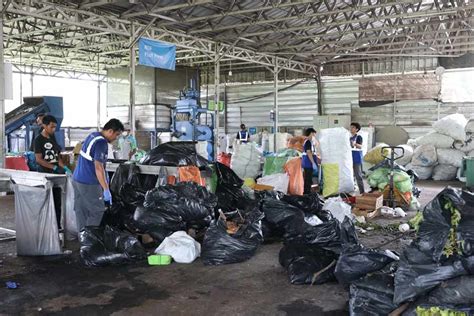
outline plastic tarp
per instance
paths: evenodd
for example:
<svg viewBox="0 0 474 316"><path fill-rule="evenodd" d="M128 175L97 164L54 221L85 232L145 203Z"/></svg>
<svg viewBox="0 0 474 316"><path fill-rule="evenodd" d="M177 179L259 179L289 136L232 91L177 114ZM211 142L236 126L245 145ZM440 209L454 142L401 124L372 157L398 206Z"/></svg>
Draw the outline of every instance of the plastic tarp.
<svg viewBox="0 0 474 316"><path fill-rule="evenodd" d="M293 158L286 163L284 167L285 172L289 175L289 180L288 193L292 195L303 195L304 191L304 180L301 166L302 162L302 158Z"/></svg>
<svg viewBox="0 0 474 316"><path fill-rule="evenodd" d="M438 159L437 156L436 148L434 146L430 145L424 145L417 147L414 151L411 164L415 166L430 167L436 165Z"/></svg>
<svg viewBox="0 0 474 316"><path fill-rule="evenodd" d="M435 132L432 132L420 137L415 140L418 146L425 145L431 145L437 148L444 148L448 149L453 147L454 140L452 137Z"/></svg>
<svg viewBox="0 0 474 316"><path fill-rule="evenodd" d="M459 168L462 166L462 161L465 154L464 152L454 149L437 149L437 155L439 164L451 165L456 167Z"/></svg>
<svg viewBox="0 0 474 316"><path fill-rule="evenodd" d="M320 144L322 169L324 186L323 187L323 194L325 197L341 193L354 191L354 189L352 155L350 144L349 142L350 134L346 129L341 127L341 128L322 129L318 135L318 139Z"/></svg>
<svg viewBox="0 0 474 316"><path fill-rule="evenodd" d="M334 252L326 250L318 246L312 245L288 244L281 249L279 255L279 261L282 267L286 269L290 283L295 285L306 284L322 284L334 280L334 265L337 259L337 255Z"/></svg>
<svg viewBox="0 0 474 316"><path fill-rule="evenodd" d="M81 258L85 265L97 267L111 265L119 265L127 263L146 259L147 255L145 250L137 239L129 233L120 231L109 226L101 227L87 226L80 232L80 241L81 245L80 254Z"/></svg>
<svg viewBox="0 0 474 316"><path fill-rule="evenodd" d="M172 257L175 262L180 263L190 263L200 256L201 250L201 245L197 242L190 236L184 231L178 231L165 238L163 241L155 251L156 254L163 255L168 255Z"/></svg>
<svg viewBox="0 0 474 316"><path fill-rule="evenodd" d="M281 173L279 174L274 174L262 177L262 178L257 179L257 183L260 184L265 185L272 186L274 190L287 194L288 192L289 180L289 176L285 173Z"/></svg>
<svg viewBox="0 0 474 316"><path fill-rule="evenodd" d="M440 181L446 181L453 180L455 179L457 174L458 168L454 166L445 164L440 164L434 167L432 176L433 180Z"/></svg>
<svg viewBox="0 0 474 316"><path fill-rule="evenodd" d="M464 141L466 137L465 128L467 124L467 120L463 114L455 113L457 114L452 114L445 117L439 120L433 124L433 127L438 133L450 136L455 140L459 140Z"/></svg>
<svg viewBox="0 0 474 316"><path fill-rule="evenodd" d="M232 157L231 162L231 168L239 177L243 179L248 178L256 178L260 171L260 152L256 149L256 144L252 143L242 144L236 145L234 149L235 151Z"/></svg>
<svg viewBox="0 0 474 316"><path fill-rule="evenodd" d="M13 184L15 203L15 216L16 236L17 254L27 256L57 255L62 253L60 245L59 236L52 189L51 184L47 183L45 187L35 187L17 184Z"/></svg>
<svg viewBox="0 0 474 316"><path fill-rule="evenodd" d="M145 165L174 166L183 166L192 165L200 168L208 165L209 161L205 158L197 154L194 142L168 142L168 143L164 143L154 148L142 159L141 163Z"/></svg>
<svg viewBox="0 0 474 316"><path fill-rule="evenodd" d="M202 260L205 265L216 265L236 263L245 261L251 258L255 253L259 246L263 241L261 220L264 215L255 208L248 215L243 226L241 226L235 234L229 234L224 220L220 218L212 222L205 235L202 246Z"/></svg>

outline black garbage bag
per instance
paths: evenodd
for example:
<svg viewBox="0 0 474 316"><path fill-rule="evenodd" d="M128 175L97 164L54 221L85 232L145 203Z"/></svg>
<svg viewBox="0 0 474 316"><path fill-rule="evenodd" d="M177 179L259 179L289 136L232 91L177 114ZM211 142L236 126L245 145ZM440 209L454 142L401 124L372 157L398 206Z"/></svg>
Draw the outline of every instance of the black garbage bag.
<svg viewBox="0 0 474 316"><path fill-rule="evenodd" d="M333 219L316 226L312 226L306 223L304 223L302 228L300 228L301 233L297 235L286 236L285 242L295 243L309 245L316 245L325 249L330 250L338 254L342 252L344 244L358 244L358 240L353 223L349 218L346 218L342 224L336 219Z"/></svg>
<svg viewBox="0 0 474 316"><path fill-rule="evenodd" d="M398 259L396 255L387 251L379 251L363 247L362 245L351 245L345 247L340 255L335 268L335 275L339 283L344 284L348 284L353 282L370 273L378 271L385 267L388 264Z"/></svg>
<svg viewBox="0 0 474 316"><path fill-rule="evenodd" d="M305 215L303 211L285 202L274 199L265 198L261 204L261 209L265 216L265 220L276 234L279 234L286 239L291 239L302 234L307 229L312 226L304 221Z"/></svg>
<svg viewBox="0 0 474 316"><path fill-rule="evenodd" d="M141 164L147 165L164 166L186 166L190 165L200 167L198 168L205 167L210 163L207 159L197 154L195 146L195 142L166 142L154 148L145 156L141 162Z"/></svg>
<svg viewBox="0 0 474 316"><path fill-rule="evenodd" d="M111 205L107 207L102 218L101 225L102 227L106 226L110 226L116 228L120 230L128 230L132 232L136 230L134 223L133 217L136 207L126 204L120 200L115 202Z"/></svg>
<svg viewBox="0 0 474 316"><path fill-rule="evenodd" d="M279 262L287 271L289 280L291 284L299 285L302 284L321 284L335 280L334 273L334 267L338 256L334 253L317 246L311 245L291 244L287 244L280 250L279 257Z"/></svg>
<svg viewBox="0 0 474 316"><path fill-rule="evenodd" d="M465 202L465 204L460 210L461 216L461 220L458 226L456 231L457 235L457 240L459 241L460 247L464 256L474 256L474 194L467 191L462 191L462 198Z"/></svg>
<svg viewBox="0 0 474 316"><path fill-rule="evenodd" d="M443 305L469 305L474 306L474 275L470 275L468 276L463 276L448 280L443 282L435 289L429 293L428 298L428 303L432 304Z"/></svg>
<svg viewBox="0 0 474 316"><path fill-rule="evenodd" d="M133 163L125 163L119 165L117 169L114 173L111 179L110 184L110 189L115 198L118 198L120 195L120 190L124 184L128 184L137 189L143 187L140 177L139 167Z"/></svg>
<svg viewBox="0 0 474 316"><path fill-rule="evenodd" d="M215 194L216 194L218 202L218 208L222 210L227 216L232 218L235 211L245 209L247 206L248 200L242 188L244 181L237 176L233 170L223 164L216 162L214 165L217 178L217 185Z"/></svg>
<svg viewBox="0 0 474 316"><path fill-rule="evenodd" d="M248 213L245 223L235 234L231 235L227 232L227 227L225 221L220 218L212 222L205 235L203 240L201 257L205 265L216 265L236 263L246 261L252 257L263 240L261 228L261 220L264 215L258 209L254 209L252 212Z"/></svg>
<svg viewBox="0 0 474 316"><path fill-rule="evenodd" d="M427 264L419 264L417 265L409 263L403 258L395 275L395 285L394 302L400 304L414 299L434 288L446 280L468 274L460 260L446 262L442 265L437 263Z"/></svg>
<svg viewBox="0 0 474 316"><path fill-rule="evenodd" d="M323 221L328 221L333 218L332 214L326 210L322 210L323 205L322 201L317 193L306 194L301 196L291 195L286 195L281 198L281 200L289 204L298 208L304 212L307 216L310 214L315 215Z"/></svg>
<svg viewBox="0 0 474 316"><path fill-rule="evenodd" d="M157 208L162 210L166 210L166 213L173 214L175 221L178 221L178 217L190 227L200 228L209 226L214 214L214 210L217 204L217 199L215 195L207 191L207 189L193 182L182 182L175 185L168 185L155 188L147 192L145 197L144 206L151 209Z"/></svg>
<svg viewBox="0 0 474 316"><path fill-rule="evenodd" d="M133 218L135 227L141 232L146 233L153 237L156 241L161 243L163 240L174 232L182 230L186 230L186 224L180 215L173 212L171 212L164 208L154 207L156 208L147 208L143 206L140 206L136 208Z"/></svg>
<svg viewBox="0 0 474 316"><path fill-rule="evenodd" d="M80 254L81 258L85 265L90 266L95 266L118 265L141 260L146 259L147 255L145 250L137 239L129 233L120 231L118 229L107 226L103 227L87 226L80 233L80 241L81 245Z"/></svg>
<svg viewBox="0 0 474 316"><path fill-rule="evenodd" d="M439 262L442 256L449 238L450 231L452 224L452 214L451 210L446 208L446 205L451 204L459 210L463 208L465 203L461 195L461 191L448 187L440 193L424 208L423 215L423 220L420 225L417 235L417 237L414 242L420 251L421 251L432 258L433 262Z"/></svg>
<svg viewBox="0 0 474 316"><path fill-rule="evenodd" d="M123 201L124 204L137 207L137 206L142 205L145 199L145 197L146 191L129 183L124 183L120 189L119 194L119 200Z"/></svg>
<svg viewBox="0 0 474 316"><path fill-rule="evenodd" d="M354 282L350 286L349 313L353 316L384 316L388 315L393 311L398 308L398 304L393 303L394 289L394 283L393 276L389 274L376 273L367 276Z"/></svg>

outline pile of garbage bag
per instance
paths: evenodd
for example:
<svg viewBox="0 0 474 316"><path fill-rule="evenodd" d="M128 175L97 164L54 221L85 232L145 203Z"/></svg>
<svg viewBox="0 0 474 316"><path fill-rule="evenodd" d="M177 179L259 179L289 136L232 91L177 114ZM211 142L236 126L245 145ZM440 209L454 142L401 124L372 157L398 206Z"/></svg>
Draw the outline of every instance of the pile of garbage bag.
<svg viewBox="0 0 474 316"><path fill-rule="evenodd" d="M140 163L144 165L167 166L188 166L190 165L200 167L198 168L205 167L209 164L208 160L197 153L195 142L168 142L157 146L150 151L140 162Z"/></svg>
<svg viewBox="0 0 474 316"><path fill-rule="evenodd" d="M95 267L111 265L119 265L132 262L140 261L146 259L147 253L137 238L128 233L109 226L101 227L86 226L80 233L80 244L81 242L80 255L82 260L86 266Z"/></svg>

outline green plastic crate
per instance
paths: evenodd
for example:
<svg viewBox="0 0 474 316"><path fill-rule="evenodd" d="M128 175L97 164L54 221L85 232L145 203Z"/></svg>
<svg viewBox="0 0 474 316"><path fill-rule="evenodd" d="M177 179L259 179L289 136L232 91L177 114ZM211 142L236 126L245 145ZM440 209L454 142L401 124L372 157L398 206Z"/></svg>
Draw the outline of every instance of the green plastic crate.
<svg viewBox="0 0 474 316"><path fill-rule="evenodd" d="M148 261L149 265L168 265L170 264L172 260L171 256L167 255L151 255L149 256L148 257Z"/></svg>

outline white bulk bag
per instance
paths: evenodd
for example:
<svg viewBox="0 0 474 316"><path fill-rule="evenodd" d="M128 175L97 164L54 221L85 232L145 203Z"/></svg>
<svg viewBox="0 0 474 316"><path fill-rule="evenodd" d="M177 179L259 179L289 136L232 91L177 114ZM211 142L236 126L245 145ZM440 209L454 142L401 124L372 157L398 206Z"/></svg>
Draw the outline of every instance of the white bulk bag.
<svg viewBox="0 0 474 316"><path fill-rule="evenodd" d="M460 167L462 166L462 161L465 154L464 152L454 149L437 149L437 153L438 159L439 164L447 165L451 165L459 168Z"/></svg>
<svg viewBox="0 0 474 316"><path fill-rule="evenodd" d="M408 145L402 145L398 146L401 147L404 149L404 153L403 157L396 160L396 163L402 166L404 166L411 162L413 156L414 150L412 146ZM396 157L401 155L402 153L403 152L399 149L395 149Z"/></svg>
<svg viewBox="0 0 474 316"><path fill-rule="evenodd" d="M474 117L471 117L467 123L465 127L465 132L468 133L474 134Z"/></svg>
<svg viewBox="0 0 474 316"><path fill-rule="evenodd" d="M456 177L458 169L457 167L450 165L440 164L435 167L434 167L432 176L433 180L440 181L445 181L454 180Z"/></svg>
<svg viewBox="0 0 474 316"><path fill-rule="evenodd" d="M414 152L411 163L415 166L430 167L436 165L437 161L437 155L436 148L432 145L424 145L417 147L414 151Z"/></svg>
<svg viewBox="0 0 474 316"><path fill-rule="evenodd" d="M452 148L454 141L452 137L435 132L432 132L427 134L416 139L416 144L417 142L418 146L425 145L432 145L437 148Z"/></svg>
<svg viewBox="0 0 474 316"><path fill-rule="evenodd" d="M318 138L320 146L323 181L323 195L328 196L341 193L354 191L353 173L352 156L352 152L350 144L350 133L344 128L341 127L337 128L323 129L318 134Z"/></svg>
<svg viewBox="0 0 474 316"><path fill-rule="evenodd" d="M449 115L439 120L433 124L433 128L439 133L449 136L456 140L464 141L466 136L465 128L468 122L467 121L463 114L456 113L456 114Z"/></svg>
<svg viewBox="0 0 474 316"><path fill-rule="evenodd" d="M231 159L231 168L241 179L250 178L255 178L259 174L261 165L260 160L260 153L257 149L255 143L246 143L244 144L239 144L234 147L234 153Z"/></svg>
<svg viewBox="0 0 474 316"><path fill-rule="evenodd" d="M427 180L431 178L433 171L433 167L430 167L416 166L411 163L404 167L408 170L412 170L416 172L420 180Z"/></svg>

